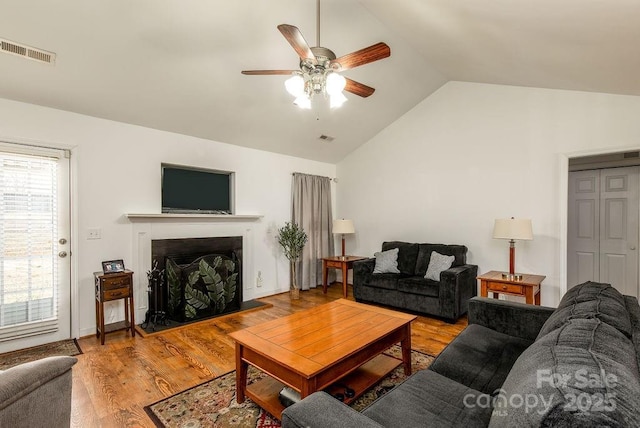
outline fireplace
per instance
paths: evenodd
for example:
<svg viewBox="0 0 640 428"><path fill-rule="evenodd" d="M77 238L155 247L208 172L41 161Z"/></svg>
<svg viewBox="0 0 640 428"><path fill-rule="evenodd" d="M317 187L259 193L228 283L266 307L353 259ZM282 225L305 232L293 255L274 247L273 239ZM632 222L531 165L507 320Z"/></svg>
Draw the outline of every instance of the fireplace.
<svg viewBox="0 0 640 428"><path fill-rule="evenodd" d="M187 322L240 310L243 301L242 290L242 236L214 237L151 240L152 265L163 275L161 290L150 290L150 301L161 302L159 307L149 309L164 313L171 320L179 322Z"/></svg>

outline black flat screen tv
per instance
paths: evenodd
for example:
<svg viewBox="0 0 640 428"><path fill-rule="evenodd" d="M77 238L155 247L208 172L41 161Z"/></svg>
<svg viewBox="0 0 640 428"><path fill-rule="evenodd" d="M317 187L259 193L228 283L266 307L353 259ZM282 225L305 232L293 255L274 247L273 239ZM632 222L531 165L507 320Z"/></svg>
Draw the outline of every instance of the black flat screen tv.
<svg viewBox="0 0 640 428"><path fill-rule="evenodd" d="M162 213L189 213L212 214L233 214L233 172L211 170L166 164L162 164Z"/></svg>

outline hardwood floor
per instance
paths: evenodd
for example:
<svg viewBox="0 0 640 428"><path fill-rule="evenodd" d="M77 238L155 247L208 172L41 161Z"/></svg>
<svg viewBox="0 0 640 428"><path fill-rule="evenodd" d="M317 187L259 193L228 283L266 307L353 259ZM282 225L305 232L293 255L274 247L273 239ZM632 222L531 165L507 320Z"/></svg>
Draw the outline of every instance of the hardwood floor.
<svg viewBox="0 0 640 428"><path fill-rule="evenodd" d="M331 301L342 297L342 285L337 283L330 287L326 296L322 292L322 287L300 293L300 300L292 301L286 293L259 299L272 307L209 320L145 337L137 336L132 338L124 331L109 334L103 346L95 336L85 337L78 341L84 354L78 356L78 363L73 367L72 427L155 427L144 411L144 406L235 369L235 345L228 333ZM412 324L412 348L433 355L438 355L446 345L458 335L467 324L465 317L453 325L431 318L419 316Z"/></svg>

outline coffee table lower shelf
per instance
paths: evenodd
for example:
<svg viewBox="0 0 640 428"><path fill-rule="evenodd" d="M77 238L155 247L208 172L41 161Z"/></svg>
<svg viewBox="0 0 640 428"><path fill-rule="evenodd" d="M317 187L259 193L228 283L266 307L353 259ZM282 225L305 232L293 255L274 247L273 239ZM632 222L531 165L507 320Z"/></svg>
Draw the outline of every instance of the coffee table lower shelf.
<svg viewBox="0 0 640 428"><path fill-rule="evenodd" d="M346 385L355 390L355 396L351 398L345 398L344 403L349 404L354 401L402 363L402 360L384 354L380 354L375 357L351 373L335 381L338 383ZM279 393L285 385L270 376L266 377L246 387L246 396L253 400L256 404L280 420L285 407L280 402L278 397ZM344 392L344 387L332 386L325 389L328 393Z"/></svg>

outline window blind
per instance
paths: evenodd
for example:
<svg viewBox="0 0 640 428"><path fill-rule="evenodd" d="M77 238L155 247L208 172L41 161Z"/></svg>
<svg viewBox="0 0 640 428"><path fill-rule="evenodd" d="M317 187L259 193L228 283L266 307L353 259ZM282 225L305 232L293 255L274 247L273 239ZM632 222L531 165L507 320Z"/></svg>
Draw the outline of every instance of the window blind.
<svg viewBox="0 0 640 428"><path fill-rule="evenodd" d="M57 176L57 159L47 155L33 155L0 151L0 341L57 331L58 303L58 279L56 250L58 237Z"/></svg>

